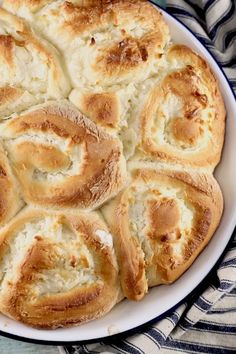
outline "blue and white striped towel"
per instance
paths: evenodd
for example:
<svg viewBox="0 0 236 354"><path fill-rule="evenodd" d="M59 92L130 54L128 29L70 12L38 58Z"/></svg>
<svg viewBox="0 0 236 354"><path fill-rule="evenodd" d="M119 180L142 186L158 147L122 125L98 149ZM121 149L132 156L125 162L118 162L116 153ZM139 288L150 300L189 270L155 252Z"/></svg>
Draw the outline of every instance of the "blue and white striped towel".
<svg viewBox="0 0 236 354"><path fill-rule="evenodd" d="M207 288L203 289L201 293L196 293L188 303L184 303L169 316L151 326L147 327L144 331L123 339L118 339L109 343L100 343L60 348L60 353L74 354L115 353L150 354L161 353L166 354L175 352L194 353L236 353L236 234L228 246L226 255L219 266L217 271L211 273ZM236 0L168 0L166 9L189 27L208 48L222 66L236 94ZM163 5L165 1L154 1Z"/></svg>

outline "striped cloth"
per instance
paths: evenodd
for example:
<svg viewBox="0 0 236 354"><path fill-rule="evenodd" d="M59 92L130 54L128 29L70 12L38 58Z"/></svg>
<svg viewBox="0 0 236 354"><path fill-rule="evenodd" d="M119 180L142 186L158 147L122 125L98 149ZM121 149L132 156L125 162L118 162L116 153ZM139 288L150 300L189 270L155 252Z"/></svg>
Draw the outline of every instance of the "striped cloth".
<svg viewBox="0 0 236 354"><path fill-rule="evenodd" d="M216 270L209 275L202 290L194 294L188 302L183 304L167 317L132 336L107 342L61 348L59 353L74 354L117 353L146 354L182 352L187 353L236 353L236 232L227 249L227 253ZM209 49L222 66L236 93L236 0L168 0L167 5L167 10L188 26ZM165 1L154 1L162 5Z"/></svg>

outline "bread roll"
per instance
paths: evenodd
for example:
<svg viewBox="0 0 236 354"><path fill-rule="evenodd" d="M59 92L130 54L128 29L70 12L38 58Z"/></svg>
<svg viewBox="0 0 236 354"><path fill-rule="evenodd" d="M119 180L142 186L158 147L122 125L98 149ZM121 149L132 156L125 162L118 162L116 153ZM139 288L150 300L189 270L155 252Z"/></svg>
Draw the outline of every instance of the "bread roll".
<svg viewBox="0 0 236 354"><path fill-rule="evenodd" d="M95 86L107 86L121 84L126 84L132 81L138 82L144 79L157 70L158 57L162 55L165 46L169 40L169 30L160 13L154 9L152 5L145 1L139 0L93 1L51 1L42 8L43 2L39 2L38 11L35 12L35 7L32 1L23 1L9 2L5 0L4 5L19 15L27 18L33 22L35 27L56 46L60 49L65 58L70 76L74 87Z"/></svg>
<svg viewBox="0 0 236 354"><path fill-rule="evenodd" d="M71 101L85 114L96 123L112 132L116 132L127 126L130 104L137 89L134 85L139 83L159 72L159 64L166 47L170 39L169 30L160 13L147 1L139 0L91 1L51 1L45 5L45 1L33 1L5 1L3 6L28 19L38 31L51 41L61 52L65 60L69 76L74 89L70 97Z"/></svg>
<svg viewBox="0 0 236 354"><path fill-rule="evenodd" d="M0 253L1 257L0 264L1 283L0 296L0 310L4 314L31 326L41 328L54 328L79 324L100 317L109 311L117 303L119 291L118 271L113 248L112 237L103 221L98 214L92 212L88 214L84 213L68 214L47 211L39 209L27 208L0 231Z"/></svg>
<svg viewBox="0 0 236 354"><path fill-rule="evenodd" d="M0 7L0 120L5 118L13 113L20 112L34 104L42 102L47 99L58 99L64 97L69 94L70 86L62 69L58 53L52 45L36 36L25 21L16 17Z"/></svg>
<svg viewBox="0 0 236 354"><path fill-rule="evenodd" d="M6 149L14 171L19 181L26 202L45 207L61 208L94 209L116 194L126 184L126 163L122 153L122 146L118 139L114 138L97 128L97 126L85 117L70 103L64 102L54 102L35 107L19 116L3 122L0 126L0 136Z"/></svg>
<svg viewBox="0 0 236 354"><path fill-rule="evenodd" d="M19 192L18 184L12 173L10 165L5 152L0 143L0 227L10 220L20 209L24 204Z"/></svg>
<svg viewBox="0 0 236 354"><path fill-rule="evenodd" d="M114 235L115 245L120 269L122 288L126 297L133 300L141 300L150 287L160 284L167 284L176 280L192 263L209 241L218 225L222 213L223 205L222 195L218 184L211 175L167 170L136 169L132 171L132 181L127 189L121 192L117 197L102 208L103 214Z"/></svg>
<svg viewBox="0 0 236 354"><path fill-rule="evenodd" d="M140 143L137 150L139 159L177 163L194 167L201 167L213 170L220 160L224 140L225 112L224 103L217 83L207 63L199 56L186 46L180 45L173 45L168 51L164 64L163 73L159 81L151 92L147 101L140 115L140 122L136 128L139 130L140 138Z"/></svg>

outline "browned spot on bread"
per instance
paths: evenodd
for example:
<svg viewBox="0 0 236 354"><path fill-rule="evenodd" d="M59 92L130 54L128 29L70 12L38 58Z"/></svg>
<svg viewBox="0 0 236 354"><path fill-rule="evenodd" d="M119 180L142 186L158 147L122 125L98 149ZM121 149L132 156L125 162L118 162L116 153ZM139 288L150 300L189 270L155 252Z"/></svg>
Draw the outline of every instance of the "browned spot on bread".
<svg viewBox="0 0 236 354"><path fill-rule="evenodd" d="M95 45L96 42L94 37L92 37L90 43L90 45Z"/></svg>
<svg viewBox="0 0 236 354"><path fill-rule="evenodd" d="M77 265L77 259L73 254L71 257L70 264L72 267L76 267Z"/></svg>
<svg viewBox="0 0 236 354"><path fill-rule="evenodd" d="M79 261L82 267L84 268L88 268L89 267L89 263L87 257L86 256L82 254L80 257Z"/></svg>
<svg viewBox="0 0 236 354"><path fill-rule="evenodd" d="M46 145L39 145L32 142L26 142L28 141L18 144L18 164L20 165L20 161L24 161L23 164L23 169L28 168L35 167L43 172L49 172L66 169L69 167L71 162L68 156L67 156L62 152L54 146ZM26 154L28 156L27 163L25 158Z"/></svg>
<svg viewBox="0 0 236 354"><path fill-rule="evenodd" d="M0 87L0 106L12 101L16 99L21 96L23 91L21 89L9 86L5 86L7 87Z"/></svg>
<svg viewBox="0 0 236 354"><path fill-rule="evenodd" d="M167 90L169 90L179 97L182 101L183 108L184 112L184 116L189 119L198 116L201 109L206 107L208 100L206 95L199 92L198 84L200 80L200 78L193 69L190 70L188 66L180 71L175 71L167 76L165 80L166 80Z"/></svg>
<svg viewBox="0 0 236 354"><path fill-rule="evenodd" d="M14 65L13 52L14 45L15 43L14 38L10 35L0 35L0 54L3 58L8 64L9 65Z"/></svg>
<svg viewBox="0 0 236 354"><path fill-rule="evenodd" d="M7 174L4 168L0 165L0 178L3 177L7 177Z"/></svg>
<svg viewBox="0 0 236 354"><path fill-rule="evenodd" d="M155 237L171 233L177 226L180 220L180 211L178 206L175 200L171 199L163 199L159 201L152 200L148 202L149 206L149 213L151 229L151 235L149 236Z"/></svg>
<svg viewBox="0 0 236 354"><path fill-rule="evenodd" d="M190 121L183 118L178 117L174 119L173 119L171 124L171 128L173 132L174 137L178 140L192 145L196 144L198 139L201 135L202 130L201 129L201 125L199 122L195 121Z"/></svg>
<svg viewBox="0 0 236 354"><path fill-rule="evenodd" d="M148 58L148 51L144 44L140 43L139 40L132 38L126 38L120 42L111 49L109 49L108 53L104 55L105 60L105 64L108 70L112 70L112 67L117 65L127 67L133 67L137 66L141 62L145 62Z"/></svg>
<svg viewBox="0 0 236 354"><path fill-rule="evenodd" d="M119 121L119 108L116 95L113 93L98 93L94 94L84 94L82 102L81 108L84 114L85 114L89 117L94 121L100 124L105 127L110 127L115 128Z"/></svg>

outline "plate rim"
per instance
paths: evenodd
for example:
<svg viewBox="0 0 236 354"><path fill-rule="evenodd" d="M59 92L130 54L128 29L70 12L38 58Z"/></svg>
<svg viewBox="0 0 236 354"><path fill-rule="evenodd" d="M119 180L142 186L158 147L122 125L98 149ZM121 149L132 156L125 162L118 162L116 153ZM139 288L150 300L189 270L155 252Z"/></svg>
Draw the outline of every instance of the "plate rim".
<svg viewBox="0 0 236 354"><path fill-rule="evenodd" d="M220 263L225 255L228 247L233 238L236 231L236 209L234 215L234 221L232 218L232 225L228 228L230 229L229 233L230 235L229 239L227 243L223 249L219 257L208 272L200 282L190 292L174 305L170 308L161 314L152 319L134 327L128 330L124 330L123 332L112 335L85 340L67 341L49 340L35 339L27 337L20 335L13 334L6 331L0 330L0 335L4 337L26 343L37 344L49 346L65 346L87 344L95 343L101 341L107 344L114 340L120 339L127 336L131 335L160 320L167 316L188 299L192 297L194 293L204 286L205 283ZM158 5L152 0L147 0L155 7L163 12L170 17L175 21L179 23L183 28L193 36L208 53L225 79L233 97L236 101L236 95L229 80L217 59L215 57L206 46L202 39L197 36L193 31L182 22L174 15L170 13L164 8Z"/></svg>

